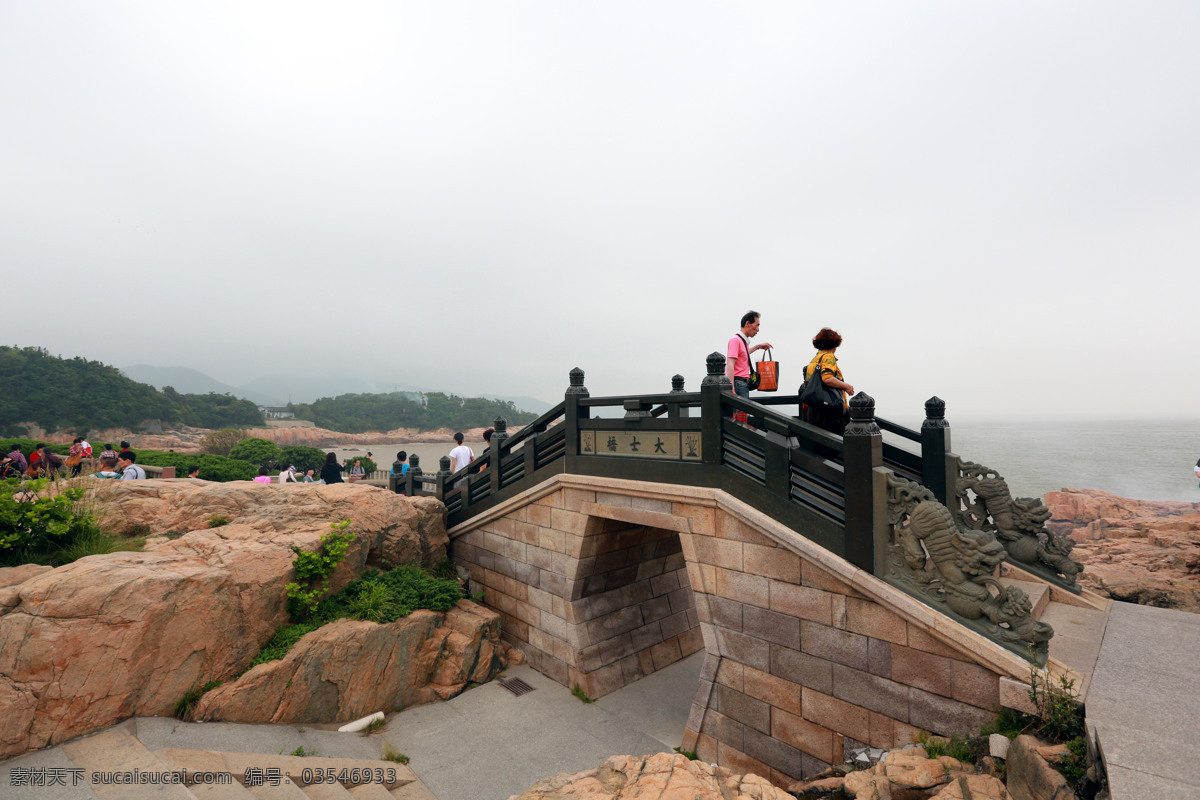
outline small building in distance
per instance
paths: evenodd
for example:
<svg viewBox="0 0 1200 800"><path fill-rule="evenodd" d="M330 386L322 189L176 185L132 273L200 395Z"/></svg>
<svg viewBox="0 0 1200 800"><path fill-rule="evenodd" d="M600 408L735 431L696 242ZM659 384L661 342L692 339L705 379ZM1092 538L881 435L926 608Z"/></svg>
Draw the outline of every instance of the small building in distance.
<svg viewBox="0 0 1200 800"><path fill-rule="evenodd" d="M257 406L265 419L291 419L295 416L293 410L287 407Z"/></svg>

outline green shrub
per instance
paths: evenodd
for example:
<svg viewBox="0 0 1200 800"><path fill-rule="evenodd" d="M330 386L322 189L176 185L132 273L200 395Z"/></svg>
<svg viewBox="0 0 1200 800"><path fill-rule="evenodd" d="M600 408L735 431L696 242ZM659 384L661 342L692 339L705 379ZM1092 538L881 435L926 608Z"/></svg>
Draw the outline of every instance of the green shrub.
<svg viewBox="0 0 1200 800"><path fill-rule="evenodd" d="M298 445L291 445L281 448L279 462L282 469L290 465L297 467L297 472L302 474L308 469L320 470L324 463L326 456L326 452L318 448Z"/></svg>
<svg viewBox="0 0 1200 800"><path fill-rule="evenodd" d="M0 566L11 566L28 562L32 559L46 560L50 554L71 546L78 537L91 534L97 530L92 516L77 509L76 505L86 492L80 488L69 488L53 494L48 489L51 480L44 478L22 482L18 479L0 480Z"/></svg>
<svg viewBox="0 0 1200 800"><path fill-rule="evenodd" d="M1084 721L1074 679L1062 674L1054 678L1031 664L1028 697L1037 710L1038 723L1037 734L1056 743L1066 742L1084 734Z"/></svg>
<svg viewBox="0 0 1200 800"><path fill-rule="evenodd" d="M281 450L277 444L270 440L252 437L243 439L233 446L229 454L230 458L246 461L251 463L258 467L276 468L280 467Z"/></svg>
<svg viewBox="0 0 1200 800"><path fill-rule="evenodd" d="M301 637L325 624L342 618L365 619L381 623L391 622L418 609L427 609L444 612L453 607L464 595L459 581L436 577L414 565L405 565L385 573L370 571L348 585L340 592L318 603L305 621L285 625L278 629L252 663L256 664L282 658Z"/></svg>
<svg viewBox="0 0 1200 800"><path fill-rule="evenodd" d="M226 514L214 514L208 521L209 528L215 528L224 526L229 524L231 520Z"/></svg>
<svg viewBox="0 0 1200 800"><path fill-rule="evenodd" d="M129 551L140 551L145 543L145 537L127 537L111 535L92 525L82 531L67 545L51 553L48 560L54 564L66 564L90 555Z"/></svg>
<svg viewBox="0 0 1200 800"><path fill-rule="evenodd" d="M294 618L310 616L329 587L329 577L344 557L355 535L346 531L350 524L350 519L331 524L332 532L323 536L316 552L305 551L295 546L291 547L296 554L294 564L297 580L285 586L289 599L288 607Z"/></svg>
<svg viewBox="0 0 1200 800"><path fill-rule="evenodd" d="M585 704L590 704L594 702L578 684L575 684L571 691L572 695L576 697Z"/></svg>
<svg viewBox="0 0 1200 800"><path fill-rule="evenodd" d="M137 451L139 464L155 466L175 466L176 476L182 478L187 476L187 467L195 465L200 468L199 477L205 481L222 482L251 479L258 474L258 466L253 463L205 453L197 454L189 454L149 450Z"/></svg>

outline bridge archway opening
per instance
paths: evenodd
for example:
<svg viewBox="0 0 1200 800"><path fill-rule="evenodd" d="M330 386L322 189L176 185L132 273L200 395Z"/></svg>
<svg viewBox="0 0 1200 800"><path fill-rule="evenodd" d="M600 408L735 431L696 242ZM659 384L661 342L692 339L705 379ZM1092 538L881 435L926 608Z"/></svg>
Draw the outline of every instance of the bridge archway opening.
<svg viewBox="0 0 1200 800"><path fill-rule="evenodd" d="M678 531L590 515L585 527L567 612L580 646L570 676L592 697L601 696L703 649L695 601L690 584Z"/></svg>

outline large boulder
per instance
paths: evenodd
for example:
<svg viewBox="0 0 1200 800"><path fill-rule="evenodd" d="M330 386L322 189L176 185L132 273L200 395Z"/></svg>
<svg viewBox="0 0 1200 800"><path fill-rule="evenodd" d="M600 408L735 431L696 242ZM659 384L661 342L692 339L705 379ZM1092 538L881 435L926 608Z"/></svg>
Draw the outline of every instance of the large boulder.
<svg viewBox="0 0 1200 800"><path fill-rule="evenodd" d="M194 714L196 719L242 722L309 723L346 722L380 710L397 710L454 696L471 684L489 681L503 666L499 614L465 600L445 614L422 609L388 624L339 619L303 637L283 659L260 664L235 681L204 694Z"/></svg>
<svg viewBox="0 0 1200 800"><path fill-rule="evenodd" d="M1029 735L1020 735L1013 740L1008 751L1006 782L1007 791L1014 800L1076 800L1076 796L1064 776L1048 763L1039 751L1044 748L1044 743Z"/></svg>
<svg viewBox="0 0 1200 800"><path fill-rule="evenodd" d="M523 793L509 800L558 800L567 796L575 800L615 800L619 798L656 798L660 800L726 800L732 798L751 800L793 800L792 796L763 778L754 774L736 775L727 770L701 761L693 761L680 754L660 753L646 757L614 756L595 769L576 773L563 773L540 781Z"/></svg>
<svg viewBox="0 0 1200 800"><path fill-rule="evenodd" d="M429 565L445 560L447 542L440 503L434 499L402 497L370 485L272 485L151 480L107 483L94 494L103 514L111 522L143 526L152 534L169 534L150 539L145 551L91 556L0 589L0 753L1 758L63 741L136 715L168 715L185 693L208 682L227 679L245 669L276 628L287 620L285 585L294 578L292 546L314 551L334 520L351 519L355 541L331 580L333 592L361 574L367 563L401 558ZM210 529L210 519L222 515L231 523Z"/></svg>
<svg viewBox="0 0 1200 800"><path fill-rule="evenodd" d="M1045 501L1052 515L1048 527L1076 542L1071 556L1086 567L1080 581L1087 587L1118 600L1196 612L1200 610L1200 503L1131 500L1100 491L1070 489L1046 494Z"/></svg>

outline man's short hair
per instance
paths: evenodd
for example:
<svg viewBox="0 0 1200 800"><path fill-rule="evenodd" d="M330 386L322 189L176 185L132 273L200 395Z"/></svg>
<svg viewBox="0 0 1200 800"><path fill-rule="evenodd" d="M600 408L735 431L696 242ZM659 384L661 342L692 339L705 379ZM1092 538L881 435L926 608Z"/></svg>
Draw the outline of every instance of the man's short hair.
<svg viewBox="0 0 1200 800"><path fill-rule="evenodd" d="M110 470L117 465L117 458L109 456L101 458L99 462L102 469L108 469Z"/></svg>
<svg viewBox="0 0 1200 800"><path fill-rule="evenodd" d="M760 317L760 315L757 311L749 310L741 317L740 327L744 327L748 324L752 323Z"/></svg>
<svg viewBox="0 0 1200 800"><path fill-rule="evenodd" d="M194 473L198 473L199 469L199 466L194 465L187 468L187 474L190 475Z"/></svg>
<svg viewBox="0 0 1200 800"><path fill-rule="evenodd" d="M125 441L121 441L119 446L123 449L129 449L131 445L130 444L129 442Z"/></svg>
<svg viewBox="0 0 1200 800"><path fill-rule="evenodd" d="M457 444L462 445L464 439L464 435L460 432L456 432L453 437Z"/></svg>
<svg viewBox="0 0 1200 800"><path fill-rule="evenodd" d="M132 463L136 463L136 453L130 450L127 450L119 457Z"/></svg>

